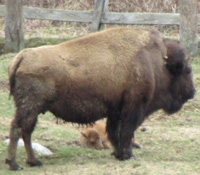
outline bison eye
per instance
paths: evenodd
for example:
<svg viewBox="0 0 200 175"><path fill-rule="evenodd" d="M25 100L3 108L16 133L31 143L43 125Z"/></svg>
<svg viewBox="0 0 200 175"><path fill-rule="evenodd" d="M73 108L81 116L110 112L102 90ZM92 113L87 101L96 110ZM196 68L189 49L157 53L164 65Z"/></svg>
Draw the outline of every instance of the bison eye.
<svg viewBox="0 0 200 175"><path fill-rule="evenodd" d="M96 141L91 141L89 142L93 145L96 144Z"/></svg>
<svg viewBox="0 0 200 175"><path fill-rule="evenodd" d="M170 72L174 75L177 76L181 74L183 70L184 66L182 63L179 63L175 64L167 64L167 67Z"/></svg>

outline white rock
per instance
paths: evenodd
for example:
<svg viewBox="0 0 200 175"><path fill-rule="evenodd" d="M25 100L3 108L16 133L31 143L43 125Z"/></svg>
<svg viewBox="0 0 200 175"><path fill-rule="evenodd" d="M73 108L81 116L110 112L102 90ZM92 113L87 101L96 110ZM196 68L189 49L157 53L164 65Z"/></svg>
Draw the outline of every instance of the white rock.
<svg viewBox="0 0 200 175"><path fill-rule="evenodd" d="M34 151L35 150L39 155L52 155L53 153L47 148L38 143L32 143L32 147ZM24 146L24 143L22 139L19 139L18 144L18 146L22 146L20 147ZM3 142L8 145L10 141L10 139L7 139Z"/></svg>

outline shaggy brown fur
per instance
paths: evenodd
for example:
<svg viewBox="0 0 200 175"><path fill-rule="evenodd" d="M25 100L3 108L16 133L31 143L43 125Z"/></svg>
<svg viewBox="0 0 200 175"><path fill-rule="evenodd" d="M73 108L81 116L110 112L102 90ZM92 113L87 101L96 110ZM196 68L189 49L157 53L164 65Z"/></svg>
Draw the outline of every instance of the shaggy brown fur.
<svg viewBox="0 0 200 175"><path fill-rule="evenodd" d="M112 145L108 138L108 136L106 130L106 124L104 123L97 122L94 124L88 125L82 132L81 130L80 141L80 142L83 146L96 149L106 149L111 148ZM140 145L136 142L134 136L132 139L132 146L135 148L140 148Z"/></svg>
<svg viewBox="0 0 200 175"><path fill-rule="evenodd" d="M10 143L8 149L8 159L5 161L10 165L10 169L15 170L20 169L15 160L18 139L22 136L25 146L28 158L26 162L32 166L41 165L41 162L35 158L31 145L31 135L36 123L38 114L50 111L56 116L66 121L84 124L94 122L102 118L102 116L107 116L107 125L106 127L109 139L114 147L114 154L117 159L122 160L128 159L132 157L131 139L135 130L140 126L144 119L156 110L161 109L170 114L180 110L182 106L186 101L194 96L194 88L190 66L188 62L183 48L177 43L165 41L160 37L158 32L154 30L145 30L138 28L126 28L120 27L99 32L54 46L45 46L23 50L12 60L8 70L9 74L10 88L11 95L13 95L16 107L16 113L10 131Z"/></svg>

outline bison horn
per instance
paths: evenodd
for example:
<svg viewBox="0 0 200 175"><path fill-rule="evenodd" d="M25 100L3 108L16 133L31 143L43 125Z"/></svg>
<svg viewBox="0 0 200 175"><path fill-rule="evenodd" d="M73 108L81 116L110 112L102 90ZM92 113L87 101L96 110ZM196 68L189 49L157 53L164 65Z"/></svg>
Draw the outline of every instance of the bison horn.
<svg viewBox="0 0 200 175"><path fill-rule="evenodd" d="M168 58L168 56L166 55L163 57L166 61Z"/></svg>

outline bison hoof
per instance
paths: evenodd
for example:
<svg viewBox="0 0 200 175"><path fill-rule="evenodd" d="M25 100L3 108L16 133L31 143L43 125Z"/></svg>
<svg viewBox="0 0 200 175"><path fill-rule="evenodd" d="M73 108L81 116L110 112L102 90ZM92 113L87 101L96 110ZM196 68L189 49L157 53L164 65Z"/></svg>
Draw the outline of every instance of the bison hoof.
<svg viewBox="0 0 200 175"><path fill-rule="evenodd" d="M41 161L40 161L36 159L37 160L27 160L26 162L29 166L33 167L34 166L42 166L42 165Z"/></svg>
<svg viewBox="0 0 200 175"><path fill-rule="evenodd" d="M6 159L5 162L5 163L9 165L9 169L15 171L24 169L18 165L15 161Z"/></svg>

